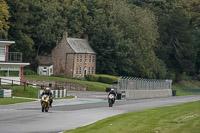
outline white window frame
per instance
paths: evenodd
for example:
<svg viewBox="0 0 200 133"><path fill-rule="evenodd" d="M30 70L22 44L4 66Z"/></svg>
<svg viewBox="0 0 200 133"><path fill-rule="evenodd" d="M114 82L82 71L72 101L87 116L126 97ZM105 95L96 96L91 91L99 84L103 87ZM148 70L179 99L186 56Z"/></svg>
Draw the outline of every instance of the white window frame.
<svg viewBox="0 0 200 133"><path fill-rule="evenodd" d="M89 55L89 62L91 62L91 55Z"/></svg>
<svg viewBox="0 0 200 133"><path fill-rule="evenodd" d="M76 67L76 74L78 74L78 67Z"/></svg>
<svg viewBox="0 0 200 133"><path fill-rule="evenodd" d="M87 63L87 55L85 55L85 63Z"/></svg>
<svg viewBox="0 0 200 133"><path fill-rule="evenodd" d="M79 70L79 74L81 74L82 70L80 66Z"/></svg>
<svg viewBox="0 0 200 133"><path fill-rule="evenodd" d="M80 63L82 63L82 55L80 55Z"/></svg>
<svg viewBox="0 0 200 133"><path fill-rule="evenodd" d="M92 56L92 62L94 62L95 58L95 56Z"/></svg>
<svg viewBox="0 0 200 133"><path fill-rule="evenodd" d="M79 55L77 55L77 64L79 61Z"/></svg>
<svg viewBox="0 0 200 133"><path fill-rule="evenodd" d="M6 47L4 46L0 46L0 56L5 56L6 54Z"/></svg>

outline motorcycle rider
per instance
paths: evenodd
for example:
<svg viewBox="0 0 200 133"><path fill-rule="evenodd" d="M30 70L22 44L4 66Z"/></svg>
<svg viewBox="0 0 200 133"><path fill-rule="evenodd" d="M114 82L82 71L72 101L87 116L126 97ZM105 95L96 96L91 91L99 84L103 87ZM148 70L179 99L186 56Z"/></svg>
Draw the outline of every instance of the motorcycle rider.
<svg viewBox="0 0 200 133"><path fill-rule="evenodd" d="M51 88L46 87L48 88L44 88L46 89L42 92L41 97L42 99L42 96L46 94L47 95L49 96L50 107L52 107L53 99L53 95L50 89Z"/></svg>
<svg viewBox="0 0 200 133"><path fill-rule="evenodd" d="M116 93L114 89L112 87L108 95L108 97L111 93L112 94L114 95L113 104L115 103L115 99L117 94Z"/></svg>

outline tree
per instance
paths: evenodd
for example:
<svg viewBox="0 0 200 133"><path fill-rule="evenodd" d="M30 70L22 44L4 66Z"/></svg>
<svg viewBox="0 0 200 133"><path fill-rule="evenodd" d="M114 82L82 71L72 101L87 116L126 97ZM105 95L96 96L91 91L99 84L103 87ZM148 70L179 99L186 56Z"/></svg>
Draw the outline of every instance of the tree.
<svg viewBox="0 0 200 133"><path fill-rule="evenodd" d="M5 1L4 0L0 0L0 8L1 6L0 11L0 31L6 36L7 36L7 32L9 28L8 24L9 24L8 20L10 16L9 13L8 8L9 10L9 7Z"/></svg>
<svg viewBox="0 0 200 133"><path fill-rule="evenodd" d="M34 47L33 47L36 52L36 56L46 53L48 53L50 54L52 49L61 38L62 33L65 31L66 27L65 20L62 18L61 13L62 9L63 10L60 6L62 5L57 1L53 0L48 0L50 1L43 1L37 2L33 4L30 3L31 7L28 9L30 9L30 13L29 24L31 27L31 37L33 38L34 42Z"/></svg>
<svg viewBox="0 0 200 133"><path fill-rule="evenodd" d="M9 47L11 51L18 51L23 52L23 60L27 61L30 58L26 58L29 57L31 55L32 51L32 47L34 43L29 33L30 33L30 27L28 24L29 14L29 8L28 4L26 0L6 0L10 8L11 12L10 11L11 16L9 20L10 24L10 28L8 32L8 36L10 40L14 40L15 42L15 44L14 44Z"/></svg>
<svg viewBox="0 0 200 133"><path fill-rule="evenodd" d="M164 78L166 72L164 63L156 57L154 50L157 45L158 45L158 41L157 40L159 36L158 32L157 21L156 17L152 11L148 9L144 9L136 6L131 7L122 2L118 1L115 5L114 7L116 15L116 21L115 21L119 27L119 29L123 32L124 38L130 43L124 47L128 47L128 48L125 53L129 59L128 61L125 59L129 64L125 63L127 68L128 66L130 71L126 74L133 76L151 78ZM121 43L122 47L125 45Z"/></svg>

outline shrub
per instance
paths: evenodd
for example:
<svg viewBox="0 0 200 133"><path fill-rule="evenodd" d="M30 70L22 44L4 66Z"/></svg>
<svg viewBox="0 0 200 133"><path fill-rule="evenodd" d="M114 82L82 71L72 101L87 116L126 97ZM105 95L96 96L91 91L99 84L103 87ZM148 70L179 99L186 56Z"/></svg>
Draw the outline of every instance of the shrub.
<svg viewBox="0 0 200 133"><path fill-rule="evenodd" d="M23 74L26 75L37 75L37 73L29 69L24 69Z"/></svg>
<svg viewBox="0 0 200 133"><path fill-rule="evenodd" d="M94 74L90 74L86 76L86 78L88 81L92 81L105 83L110 84L114 83L118 81L118 77L109 75L100 75Z"/></svg>
<svg viewBox="0 0 200 133"><path fill-rule="evenodd" d="M88 74L85 78L87 79L85 80L97 82L99 78L97 75L93 74Z"/></svg>

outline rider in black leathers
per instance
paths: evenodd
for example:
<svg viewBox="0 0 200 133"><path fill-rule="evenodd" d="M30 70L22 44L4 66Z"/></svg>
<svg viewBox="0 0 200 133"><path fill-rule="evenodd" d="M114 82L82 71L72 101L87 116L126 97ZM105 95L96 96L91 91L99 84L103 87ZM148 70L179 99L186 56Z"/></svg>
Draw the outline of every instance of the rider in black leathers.
<svg viewBox="0 0 200 133"><path fill-rule="evenodd" d="M46 89L42 92L41 97L46 94L47 95L49 96L50 107L52 107L53 99L53 95L50 89L51 88L44 88Z"/></svg>

